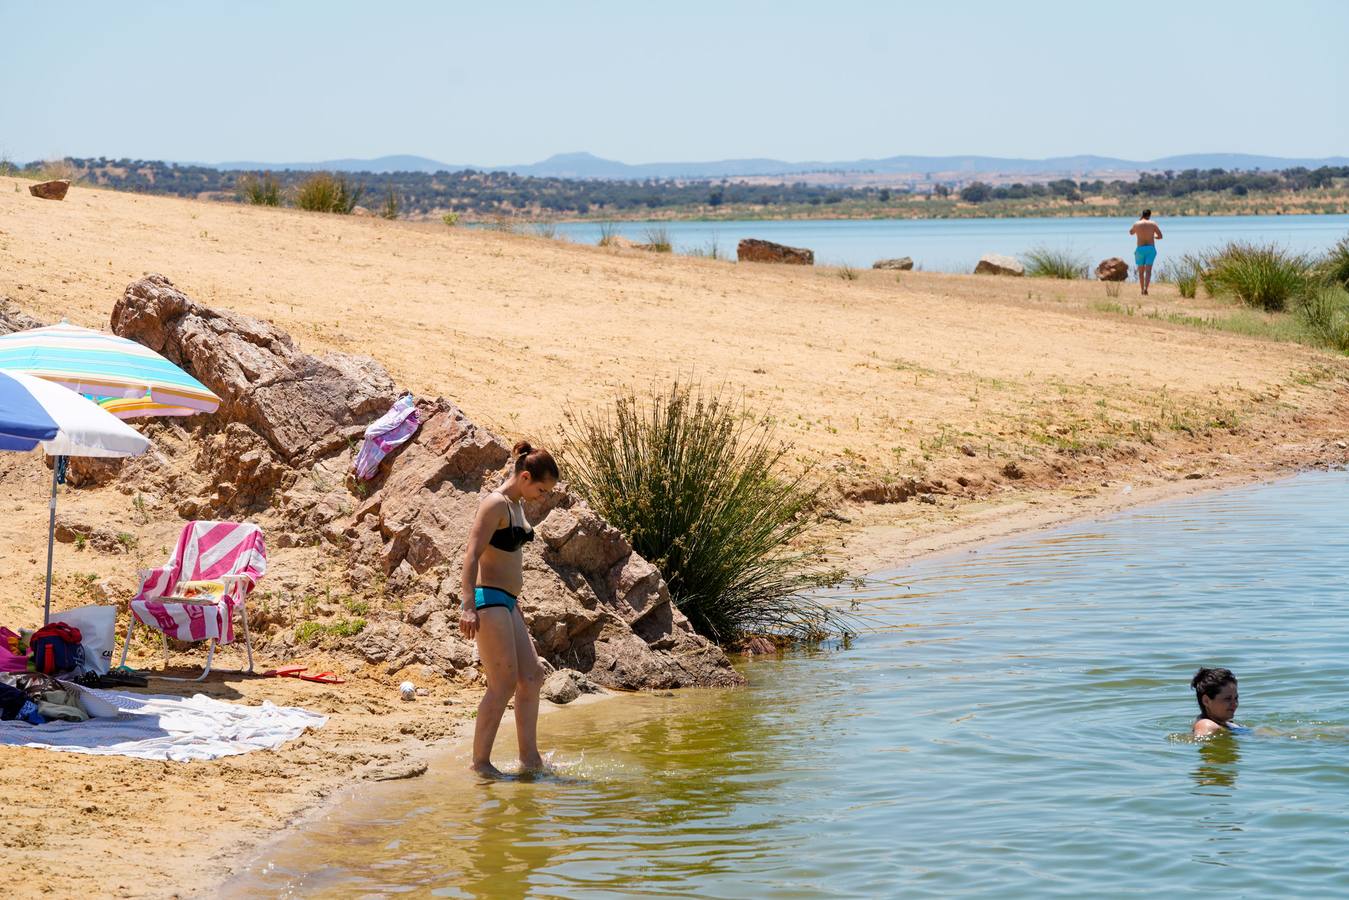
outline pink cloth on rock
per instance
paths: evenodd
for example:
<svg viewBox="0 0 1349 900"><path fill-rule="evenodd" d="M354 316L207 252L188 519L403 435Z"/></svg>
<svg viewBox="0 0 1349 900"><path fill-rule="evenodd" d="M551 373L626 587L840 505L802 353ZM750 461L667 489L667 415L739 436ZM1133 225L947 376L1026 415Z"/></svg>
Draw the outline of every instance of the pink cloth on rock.
<svg viewBox="0 0 1349 900"><path fill-rule="evenodd" d="M161 631L168 637L188 641L215 639L226 645L234 640L233 613L266 571L266 552L262 529L251 523L192 521L186 526L168 563L147 573L130 605L132 612L141 623ZM161 601L163 597L172 596L179 582L218 580L226 582L226 592L217 603L204 605Z"/></svg>

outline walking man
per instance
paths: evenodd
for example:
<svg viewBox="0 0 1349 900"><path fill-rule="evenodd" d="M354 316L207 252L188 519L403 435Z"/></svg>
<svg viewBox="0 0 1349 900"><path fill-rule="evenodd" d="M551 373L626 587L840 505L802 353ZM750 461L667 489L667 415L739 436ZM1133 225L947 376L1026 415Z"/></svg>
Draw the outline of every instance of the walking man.
<svg viewBox="0 0 1349 900"><path fill-rule="evenodd" d="M1151 209L1144 209L1139 220L1131 227L1129 233L1136 236L1137 242L1135 253L1135 262L1142 295L1148 295L1152 276L1152 269L1157 255L1155 241L1163 238L1161 230L1151 219Z"/></svg>

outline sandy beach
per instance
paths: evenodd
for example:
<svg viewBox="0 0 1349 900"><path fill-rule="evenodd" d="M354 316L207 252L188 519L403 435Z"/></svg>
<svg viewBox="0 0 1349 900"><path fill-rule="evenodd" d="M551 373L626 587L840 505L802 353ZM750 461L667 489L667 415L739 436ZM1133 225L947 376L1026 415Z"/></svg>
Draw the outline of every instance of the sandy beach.
<svg viewBox="0 0 1349 900"><path fill-rule="evenodd" d="M1117 310L1137 287L1125 284L1117 302L1096 282L865 271L852 281L829 269L752 265L586 246L488 231L74 189L63 203L35 201L23 181L0 177L0 299L38 319L107 328L110 309L130 280L160 272L202 303L266 319L291 332L307 352L368 353L416 394L449 397L477 420L506 436L554 443L565 411L603 405L625 384L643 388L681 377L742 392L748 405L773 415L796 458L831 480L826 531L834 563L859 576L935 552L1131 506L1349 461L1349 360L1303 346L1192 328ZM26 811L2 830L12 863L26 874L15 895L61 894L59 876L74 858L98 873L96 894L154 897L207 895L252 848L352 782L418 775L428 757L463 733L477 693L472 686L387 671L323 649L281 658L263 649L259 669L289 661L345 675L342 686L220 675L200 689L222 699L304 706L330 715L329 725L277 750L188 765L5 749L3 785L13 808ZM120 551L57 544L55 608L103 600L125 604L138 568L159 563L181 525L170 497L139 506L114 486L63 493L61 510L132 537ZM48 475L38 456L5 454L0 469L7 514L0 523L0 624L26 625L40 617ZM277 584L322 585L335 564L317 547L276 548L267 579ZM1227 306L1210 298L1182 300L1171 285L1157 285L1144 308L1204 317ZM427 690L414 704L398 701L395 685L409 677ZM148 642L134 664L156 664ZM128 845L157 848L155 854L127 854Z"/></svg>

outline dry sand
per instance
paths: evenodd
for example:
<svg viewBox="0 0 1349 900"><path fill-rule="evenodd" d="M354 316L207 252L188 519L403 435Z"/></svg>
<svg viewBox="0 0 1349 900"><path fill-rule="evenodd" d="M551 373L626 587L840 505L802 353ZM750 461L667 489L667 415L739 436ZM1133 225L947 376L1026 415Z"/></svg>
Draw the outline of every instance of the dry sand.
<svg viewBox="0 0 1349 900"><path fill-rule="evenodd" d="M29 198L25 182L0 177L0 296L39 318L106 328L111 307L128 281L160 271L199 301L268 319L293 333L304 348L373 354L410 390L450 397L473 418L507 435L553 444L564 409L601 405L622 385L651 386L679 377L742 390L750 404L772 412L800 462L814 463L837 483L831 538L836 562L857 573L892 566L919 554L1136 503L1348 460L1349 362L1309 348L1172 325L1145 315L1152 310L1207 315L1224 308L1213 300L1182 300L1165 284L1141 305L1132 284L1110 299L1100 284L868 271L849 281L831 270L747 265L584 246L491 232L73 189L62 203ZM73 859L97 873L87 890L111 895L162 896L207 892L240 854L354 778L415 773L417 760L461 731L472 692L410 672L391 677L316 651L298 661L351 676L341 687L221 675L205 690L225 698L298 704L333 714L330 725L279 751L187 765L4 749L4 789L14 811L2 830L20 895L59 889ZM64 492L60 508L131 536L126 554L57 545L57 609L102 596L124 601L138 564L158 564L177 531L170 497L137 509L132 498L110 489ZM40 616L47 477L38 458L10 456L0 462L0 623L18 626ZM274 550L269 580L299 585L320 582L331 567L314 549ZM393 683L407 676L433 691L415 704L398 703ZM908 479L918 486L910 502L881 504L851 498L890 496ZM154 847L165 864L130 857L126 846ZM1132 304L1133 316L1110 311L1109 304Z"/></svg>

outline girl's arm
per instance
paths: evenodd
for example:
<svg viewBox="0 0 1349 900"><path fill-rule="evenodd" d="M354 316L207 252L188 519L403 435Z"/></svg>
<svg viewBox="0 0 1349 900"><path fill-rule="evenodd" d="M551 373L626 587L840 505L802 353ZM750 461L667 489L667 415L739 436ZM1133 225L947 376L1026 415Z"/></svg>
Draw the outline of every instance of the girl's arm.
<svg viewBox="0 0 1349 900"><path fill-rule="evenodd" d="M460 630L464 637L471 640L475 637L479 624L474 602L474 597L480 556L489 543L491 535L500 521L500 508L506 501L497 494L493 494L483 500L479 507L469 534L462 565L460 598L461 606L459 621Z"/></svg>

